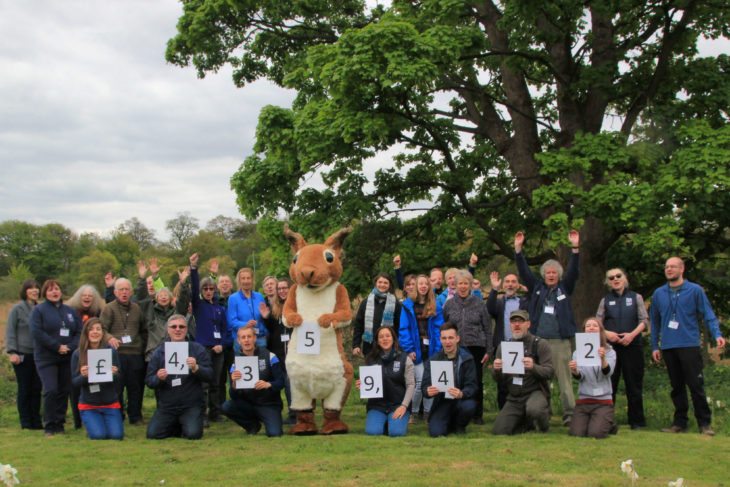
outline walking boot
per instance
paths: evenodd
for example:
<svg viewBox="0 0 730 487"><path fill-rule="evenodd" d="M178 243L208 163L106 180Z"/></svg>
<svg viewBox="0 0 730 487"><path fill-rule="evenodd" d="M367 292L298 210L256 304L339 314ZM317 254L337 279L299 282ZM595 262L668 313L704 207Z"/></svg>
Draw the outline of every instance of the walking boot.
<svg viewBox="0 0 730 487"><path fill-rule="evenodd" d="M348 426L344 422L340 420L340 411L332 410L324 410L324 420L322 428L320 433L324 435L339 434L344 434L348 432Z"/></svg>

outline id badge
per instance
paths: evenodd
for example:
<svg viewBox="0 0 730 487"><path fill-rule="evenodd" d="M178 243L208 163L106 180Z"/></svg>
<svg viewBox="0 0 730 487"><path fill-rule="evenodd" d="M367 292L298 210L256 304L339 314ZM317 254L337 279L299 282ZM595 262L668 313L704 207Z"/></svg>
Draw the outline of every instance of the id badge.
<svg viewBox="0 0 730 487"><path fill-rule="evenodd" d="M127 335L123 335L125 336L122 336L122 342L123 344L127 344L132 342L132 340L131 336Z"/></svg>
<svg viewBox="0 0 730 487"><path fill-rule="evenodd" d="M89 392L92 393L96 393L100 392L100 385L98 384L91 384L89 387Z"/></svg>
<svg viewBox="0 0 730 487"><path fill-rule="evenodd" d="M430 344L430 340L427 338L423 338L422 342L424 346L428 346Z"/></svg>
<svg viewBox="0 0 730 487"><path fill-rule="evenodd" d="M670 320L668 324L668 327L675 330L679 328L679 322L675 320Z"/></svg>
<svg viewBox="0 0 730 487"><path fill-rule="evenodd" d="M600 388L594 388L593 391L593 396L601 396L603 393L602 389Z"/></svg>
<svg viewBox="0 0 730 487"><path fill-rule="evenodd" d="M290 335L288 334L282 334L281 337L281 342L286 343L284 342L289 342L290 338Z"/></svg>
<svg viewBox="0 0 730 487"><path fill-rule="evenodd" d="M564 300L566 297L566 295L562 294L558 296L557 295L557 300L558 302Z"/></svg>
<svg viewBox="0 0 730 487"><path fill-rule="evenodd" d="M213 334L214 339L221 339L221 333L218 331L214 331Z"/></svg>
<svg viewBox="0 0 730 487"><path fill-rule="evenodd" d="M515 385L522 386L523 384L523 377L513 377L512 383Z"/></svg>
<svg viewBox="0 0 730 487"><path fill-rule="evenodd" d="M67 328L61 328L60 331L60 336L63 337L69 337L70 335L70 330Z"/></svg>
<svg viewBox="0 0 730 487"><path fill-rule="evenodd" d="M171 384L173 388L174 387L181 386L182 382L182 379L180 378L176 378L174 379L173 379Z"/></svg>
<svg viewBox="0 0 730 487"><path fill-rule="evenodd" d="M550 305L546 305L544 309L544 312L548 314L554 314L554 306Z"/></svg>

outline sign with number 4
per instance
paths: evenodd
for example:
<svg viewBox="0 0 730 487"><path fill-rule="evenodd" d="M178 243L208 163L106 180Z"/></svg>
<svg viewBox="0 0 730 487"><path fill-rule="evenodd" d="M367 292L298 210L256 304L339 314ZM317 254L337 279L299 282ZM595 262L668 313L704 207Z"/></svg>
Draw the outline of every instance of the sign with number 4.
<svg viewBox="0 0 730 487"><path fill-rule="evenodd" d="M576 361L578 366L601 366L601 360L599 355L600 337L599 333L576 333L575 337L576 343Z"/></svg>
<svg viewBox="0 0 730 487"><path fill-rule="evenodd" d="M360 384L360 395L361 399L378 398L383 398L382 367L378 365L374 365L372 366L361 366L359 370Z"/></svg>
<svg viewBox="0 0 730 487"><path fill-rule="evenodd" d="M513 342L502 341L501 346L502 372L506 374L519 374L521 375L525 373L524 362L524 343L519 341Z"/></svg>
<svg viewBox="0 0 730 487"><path fill-rule="evenodd" d="M254 389L259 379L258 356L237 356L235 359L235 370L240 371L242 375L241 379L237 380L235 386L236 389Z"/></svg>
<svg viewBox="0 0 730 487"><path fill-rule="evenodd" d="M440 392L444 392L446 398L452 399L453 397L446 390L455 386L453 364L451 361L431 361L431 384L436 387Z"/></svg>
<svg viewBox="0 0 730 487"><path fill-rule="evenodd" d="M320 326L315 322L305 322L296 329L297 337L297 353L301 354L316 355L320 355L320 342L321 333Z"/></svg>
<svg viewBox="0 0 730 487"><path fill-rule="evenodd" d="M169 375L189 375L189 368L187 364L188 353L189 347L188 342L165 342L165 368Z"/></svg>

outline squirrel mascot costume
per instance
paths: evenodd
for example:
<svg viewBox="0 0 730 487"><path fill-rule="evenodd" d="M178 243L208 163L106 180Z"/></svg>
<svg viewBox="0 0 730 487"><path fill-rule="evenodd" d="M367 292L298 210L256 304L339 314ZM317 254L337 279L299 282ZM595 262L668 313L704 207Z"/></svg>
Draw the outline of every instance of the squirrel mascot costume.
<svg viewBox="0 0 730 487"><path fill-rule="evenodd" d="M347 433L349 428L340 418L341 410L349 395L353 378L353 369L344 352L342 328L350 324L352 312L346 287L338 282L343 270L341 260L343 241L352 230L351 226L337 231L322 244L307 244L302 236L285 226L284 233L290 243L294 255L290 268L290 276L293 283L283 309L284 324L292 329L286 361L291 387L291 409L297 413L297 420L290 433L298 435L309 435L319 433L313 417L317 400L323 400L324 420L320 433L325 435ZM298 353L296 343L304 337L297 336L304 322L318 324L320 332L320 351L318 355Z"/></svg>

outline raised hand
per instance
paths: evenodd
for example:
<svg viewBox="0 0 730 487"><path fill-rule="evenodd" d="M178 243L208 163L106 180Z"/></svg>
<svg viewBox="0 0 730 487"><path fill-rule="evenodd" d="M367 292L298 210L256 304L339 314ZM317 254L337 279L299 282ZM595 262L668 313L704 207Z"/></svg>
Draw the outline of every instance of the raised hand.
<svg viewBox="0 0 730 487"><path fill-rule="evenodd" d="M155 278L156 278L161 268L159 264L158 260L156 257L152 257L149 261L149 267L150 271Z"/></svg>
<svg viewBox="0 0 730 487"><path fill-rule="evenodd" d="M490 273L490 281L491 287L493 290L498 291L501 287L502 281L500 278L499 272L495 271L494 271Z"/></svg>
<svg viewBox="0 0 730 487"><path fill-rule="evenodd" d="M516 253L520 253L522 249L524 244L525 236L523 232L520 231L515 234L514 241L514 248Z"/></svg>
<svg viewBox="0 0 730 487"><path fill-rule="evenodd" d="M400 255L397 255L393 257L393 266L395 269L399 269L401 266L401 259Z"/></svg>
<svg viewBox="0 0 730 487"><path fill-rule="evenodd" d="M571 230L569 233L568 238L572 248L578 248L580 243L579 232L575 230Z"/></svg>
<svg viewBox="0 0 730 487"><path fill-rule="evenodd" d="M190 274L190 266L185 266L180 270L178 271L179 281L184 283L187 279Z"/></svg>
<svg viewBox="0 0 730 487"><path fill-rule="evenodd" d="M217 260L218 259L212 259L209 264L209 272L214 275L218 275L217 274L219 270L219 264Z"/></svg>
<svg viewBox="0 0 730 487"><path fill-rule="evenodd" d="M479 259L478 260L478 256L474 253L472 252L470 257L469 264L472 267L476 267Z"/></svg>
<svg viewBox="0 0 730 487"><path fill-rule="evenodd" d="M138 274L141 279L145 278L145 277L147 273L147 268L143 260L138 260L137 265Z"/></svg>
<svg viewBox="0 0 730 487"><path fill-rule="evenodd" d="M111 271L105 274L104 279L105 285L107 288L113 286L115 282L116 279Z"/></svg>
<svg viewBox="0 0 730 487"><path fill-rule="evenodd" d="M199 260L199 254L197 253L193 253L189 258L190 267L193 268L197 268Z"/></svg>

